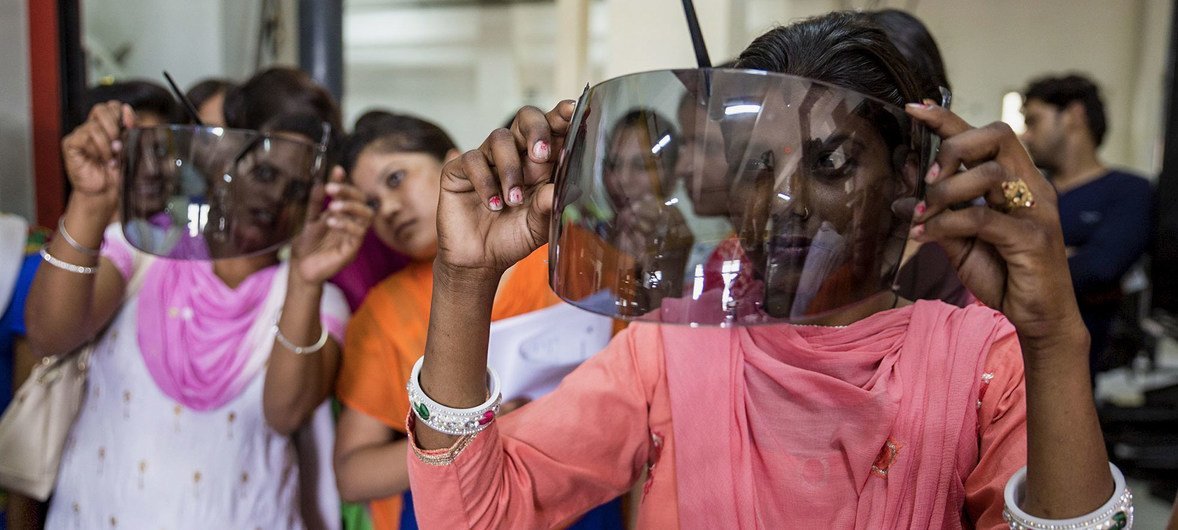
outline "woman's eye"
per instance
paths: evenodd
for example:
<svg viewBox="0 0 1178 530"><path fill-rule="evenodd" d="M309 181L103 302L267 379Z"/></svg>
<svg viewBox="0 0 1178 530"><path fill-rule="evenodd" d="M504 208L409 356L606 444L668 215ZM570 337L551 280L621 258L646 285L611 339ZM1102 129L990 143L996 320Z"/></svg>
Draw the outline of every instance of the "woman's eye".
<svg viewBox="0 0 1178 530"><path fill-rule="evenodd" d="M391 189L399 186L402 182L405 176L405 172L398 170L390 173L386 179L386 186Z"/></svg>
<svg viewBox="0 0 1178 530"><path fill-rule="evenodd" d="M838 148L838 149L824 153L819 156L818 165L820 169L839 170L844 168L848 161L848 158L842 147Z"/></svg>

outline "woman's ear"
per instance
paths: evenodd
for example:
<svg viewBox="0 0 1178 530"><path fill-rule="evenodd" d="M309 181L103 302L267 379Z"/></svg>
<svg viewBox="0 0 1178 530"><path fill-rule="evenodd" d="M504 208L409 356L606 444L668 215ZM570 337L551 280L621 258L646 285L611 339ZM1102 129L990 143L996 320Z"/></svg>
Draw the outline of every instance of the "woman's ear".
<svg viewBox="0 0 1178 530"><path fill-rule="evenodd" d="M451 148L446 154L443 163L446 163L457 158L461 156L461 152L456 148Z"/></svg>

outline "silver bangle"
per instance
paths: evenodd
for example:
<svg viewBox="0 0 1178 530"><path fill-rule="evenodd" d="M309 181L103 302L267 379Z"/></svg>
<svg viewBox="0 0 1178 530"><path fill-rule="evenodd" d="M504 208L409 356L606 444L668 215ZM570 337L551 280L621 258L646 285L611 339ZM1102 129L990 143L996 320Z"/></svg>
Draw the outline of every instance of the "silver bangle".
<svg viewBox="0 0 1178 530"><path fill-rule="evenodd" d="M419 380L424 356L414 364L407 387L411 408L415 416L424 424L434 430L446 434L456 436L473 435L487 428L498 415L502 398L499 378L493 369L488 366L489 393L490 397L482 404L473 408L461 409L451 408L436 402L422 390Z"/></svg>
<svg viewBox="0 0 1178 530"><path fill-rule="evenodd" d="M1127 530L1132 528L1134 519L1133 498L1131 491L1127 488L1125 479L1121 471L1114 465L1110 463L1110 469L1114 479L1114 492L1109 501L1093 512L1076 518L1056 520L1044 519L1032 516L1021 509L1018 504L1024 497L1026 481L1026 467L1021 468L1007 483L1004 493L1005 507L1002 516L1012 530L1105 530L1110 529Z"/></svg>
<svg viewBox="0 0 1178 530"><path fill-rule="evenodd" d="M70 272L78 274L92 275L96 274L98 270L97 266L92 267L80 266L63 261L50 255L46 249L44 247L38 252L45 262L57 268Z"/></svg>
<svg viewBox="0 0 1178 530"><path fill-rule="evenodd" d="M83 254L96 257L100 255L100 249L94 249L86 247L77 242L67 231L64 224L64 216L59 218L58 229L57 233L60 234L67 244L77 251Z"/></svg>
<svg viewBox="0 0 1178 530"><path fill-rule="evenodd" d="M327 341L329 333L327 327L321 323L321 334L317 342L310 346L303 347L294 344L281 333L278 323L281 317L281 311L273 324L272 330L276 340L284 347L297 355L307 355L317 352L323 348Z"/></svg>

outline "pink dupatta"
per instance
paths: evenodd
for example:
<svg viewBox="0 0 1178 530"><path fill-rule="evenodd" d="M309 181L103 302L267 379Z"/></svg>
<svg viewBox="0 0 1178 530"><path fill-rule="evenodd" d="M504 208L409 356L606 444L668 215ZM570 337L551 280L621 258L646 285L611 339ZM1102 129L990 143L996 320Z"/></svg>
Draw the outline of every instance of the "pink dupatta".
<svg viewBox="0 0 1178 530"><path fill-rule="evenodd" d="M878 313L843 329L779 325L728 329L663 328L667 373L674 429L680 524L682 528L962 528L963 481L977 461L976 405L984 361L993 341L1009 328L995 311L977 305L962 310L939 302L918 302L912 306Z"/></svg>

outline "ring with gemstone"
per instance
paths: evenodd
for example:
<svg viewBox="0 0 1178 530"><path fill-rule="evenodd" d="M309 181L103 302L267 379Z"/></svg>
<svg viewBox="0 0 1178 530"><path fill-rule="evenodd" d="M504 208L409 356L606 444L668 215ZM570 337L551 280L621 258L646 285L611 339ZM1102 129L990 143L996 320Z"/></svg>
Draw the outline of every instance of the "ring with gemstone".
<svg viewBox="0 0 1178 530"><path fill-rule="evenodd" d="M1009 181L1004 181L1001 185L1005 201L1001 209L1006 213L1011 213L1021 208L1032 208L1035 204L1034 196L1026 182L1020 179Z"/></svg>

